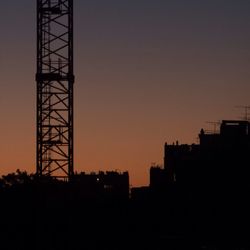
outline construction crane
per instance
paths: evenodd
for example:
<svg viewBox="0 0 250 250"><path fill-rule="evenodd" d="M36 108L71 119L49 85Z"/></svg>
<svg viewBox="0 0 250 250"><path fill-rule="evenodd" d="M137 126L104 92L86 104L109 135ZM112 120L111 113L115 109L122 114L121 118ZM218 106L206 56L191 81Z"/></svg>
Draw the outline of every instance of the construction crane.
<svg viewBox="0 0 250 250"><path fill-rule="evenodd" d="M73 0L37 0L37 72L36 76L37 90L37 132L36 145L37 151L36 172L38 176L52 176L58 178L64 178L69 179L74 175L73 158L73 86L74 82L73 63Z"/></svg>

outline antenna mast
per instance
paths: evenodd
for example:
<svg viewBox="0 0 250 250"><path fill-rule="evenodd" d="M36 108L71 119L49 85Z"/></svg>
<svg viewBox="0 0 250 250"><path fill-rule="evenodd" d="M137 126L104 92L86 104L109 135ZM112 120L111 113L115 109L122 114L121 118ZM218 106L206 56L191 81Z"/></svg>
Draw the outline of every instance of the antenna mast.
<svg viewBox="0 0 250 250"><path fill-rule="evenodd" d="M206 132L215 134L218 133L218 126L222 123L219 121L208 121L205 123L207 123L213 126L213 130L207 130Z"/></svg>
<svg viewBox="0 0 250 250"><path fill-rule="evenodd" d="M250 106L249 106L240 105L236 106L236 108L240 108L244 110L244 116L242 118L243 120L248 121L249 119L249 114Z"/></svg>

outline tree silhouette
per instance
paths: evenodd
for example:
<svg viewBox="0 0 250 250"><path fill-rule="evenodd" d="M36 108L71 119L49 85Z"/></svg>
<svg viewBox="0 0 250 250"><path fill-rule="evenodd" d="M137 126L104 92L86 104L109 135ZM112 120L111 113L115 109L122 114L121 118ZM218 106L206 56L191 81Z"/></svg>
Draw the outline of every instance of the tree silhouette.
<svg viewBox="0 0 250 250"><path fill-rule="evenodd" d="M18 169L17 168L16 172L7 174L8 175L3 175L0 179L0 187L5 188L11 187L23 184L27 184L32 182L34 180L35 176L32 174L29 175L26 171L22 171Z"/></svg>

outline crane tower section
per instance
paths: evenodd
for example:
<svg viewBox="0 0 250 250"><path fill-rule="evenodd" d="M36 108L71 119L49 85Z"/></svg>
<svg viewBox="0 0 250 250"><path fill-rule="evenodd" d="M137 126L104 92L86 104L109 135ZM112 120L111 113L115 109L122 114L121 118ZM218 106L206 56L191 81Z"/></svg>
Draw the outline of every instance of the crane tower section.
<svg viewBox="0 0 250 250"><path fill-rule="evenodd" d="M53 176L57 178L69 178L74 174L73 163L73 85L74 81L73 64L73 0L37 0L37 72L36 76L37 88L37 137L36 141L37 147L37 164L36 173L40 176Z"/></svg>

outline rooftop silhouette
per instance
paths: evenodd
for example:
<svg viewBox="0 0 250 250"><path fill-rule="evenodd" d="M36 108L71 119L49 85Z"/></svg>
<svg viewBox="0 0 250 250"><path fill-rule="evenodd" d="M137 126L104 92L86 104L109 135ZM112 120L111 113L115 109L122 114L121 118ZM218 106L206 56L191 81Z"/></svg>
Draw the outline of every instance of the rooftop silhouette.
<svg viewBox="0 0 250 250"><path fill-rule="evenodd" d="M146 187L141 187L129 189L129 172L120 173L113 171L85 174L81 173L77 174L68 182L51 177L32 175L19 171L3 176L0 181L0 197L1 205L0 209L2 244L3 249L80 249L130 249L132 244L141 249L181 249L191 247L197 249L237 249L250 247L249 243L247 226L250 222L248 198L250 187L249 179L250 175L249 168L250 139L249 132L250 125L248 121L226 121L222 121L219 133L207 133L202 128L199 135L200 143L191 145L175 143L165 145L164 166L151 166L150 171L150 185ZM46 233L54 237L45 237L41 242L40 235Z"/></svg>

